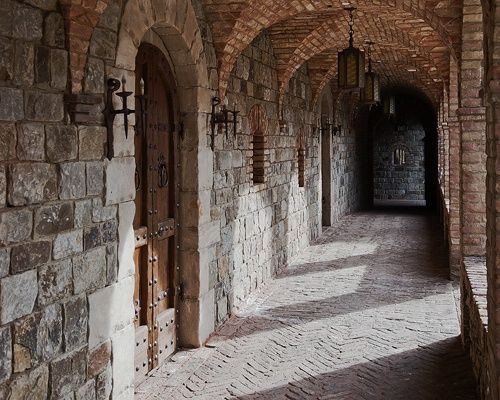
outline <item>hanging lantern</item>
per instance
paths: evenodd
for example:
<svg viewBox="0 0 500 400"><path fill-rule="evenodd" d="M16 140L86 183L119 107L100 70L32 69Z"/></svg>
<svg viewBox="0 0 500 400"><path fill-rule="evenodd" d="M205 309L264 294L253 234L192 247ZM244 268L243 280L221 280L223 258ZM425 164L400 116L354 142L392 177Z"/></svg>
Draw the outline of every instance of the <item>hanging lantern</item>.
<svg viewBox="0 0 500 400"><path fill-rule="evenodd" d="M349 47L338 53L338 85L339 89L359 89L364 87L364 80L365 76L364 72L365 68L365 58L364 53L359 49L354 47L353 42L354 31L353 27L354 23L353 11L357 8L353 7L347 7L346 9L349 13Z"/></svg>
<svg viewBox="0 0 500 400"><path fill-rule="evenodd" d="M372 105L380 102L380 82L378 74L372 71L371 54L371 46L375 43L371 42L367 42L368 46L368 72L365 73L365 84L364 88L361 93L361 99L364 104Z"/></svg>
<svg viewBox="0 0 500 400"><path fill-rule="evenodd" d="M388 95L384 97L383 102L383 110L385 115L391 117L395 116L395 96L393 95Z"/></svg>

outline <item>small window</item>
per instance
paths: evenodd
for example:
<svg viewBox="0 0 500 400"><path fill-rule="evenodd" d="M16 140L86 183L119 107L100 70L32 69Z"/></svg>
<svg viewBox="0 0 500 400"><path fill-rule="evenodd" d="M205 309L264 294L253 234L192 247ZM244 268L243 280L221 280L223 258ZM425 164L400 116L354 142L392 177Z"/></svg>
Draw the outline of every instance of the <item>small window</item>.
<svg viewBox="0 0 500 400"><path fill-rule="evenodd" d="M267 148L267 138L268 122L267 115L263 107L259 105L254 105L249 113L249 121L252 137L252 154L251 158L252 168L252 179L254 184L261 184L266 182L269 169L269 151Z"/></svg>
<svg viewBox="0 0 500 400"><path fill-rule="evenodd" d="M393 164L397 166L402 166L406 164L406 150L401 148L398 148L394 150L393 157Z"/></svg>
<svg viewBox="0 0 500 400"><path fill-rule="evenodd" d="M297 139L297 143L298 165L298 179L299 187L305 187L305 138L304 131L302 128L299 132Z"/></svg>
<svg viewBox="0 0 500 400"><path fill-rule="evenodd" d="M266 161L265 146L265 137L261 131L255 131L253 137L253 152L252 156L253 162L253 182L256 184L265 183L265 165Z"/></svg>

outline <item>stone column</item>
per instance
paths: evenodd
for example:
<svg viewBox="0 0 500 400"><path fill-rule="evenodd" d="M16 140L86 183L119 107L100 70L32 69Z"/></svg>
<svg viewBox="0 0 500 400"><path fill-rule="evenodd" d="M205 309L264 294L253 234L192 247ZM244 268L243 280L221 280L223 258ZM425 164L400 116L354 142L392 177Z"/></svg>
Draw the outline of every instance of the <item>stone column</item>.
<svg viewBox="0 0 500 400"><path fill-rule="evenodd" d="M458 277L461 257L460 254L461 241L460 230L460 210L461 206L460 199L460 128L456 112L458 105L458 69L456 61L450 56L450 73L449 96L449 115L448 119L449 141L449 233L450 269L452 277Z"/></svg>
<svg viewBox="0 0 500 400"><path fill-rule="evenodd" d="M486 74L488 85L485 85L486 94L487 124L487 199L486 203L487 223L487 248L488 292L488 344L487 359L490 378L490 399L497 399L499 395L500 380L498 374L498 370L500 359L500 305L499 286L500 254L498 250L498 245L500 233L500 220L498 216L500 212L500 166L497 158L500 153L500 70L498 66L500 62L500 47L497 43L500 39L500 8L496 6L500 4L500 0L491 1L491 10L485 10L489 17L485 22L484 29L490 52L485 54L486 62Z"/></svg>
<svg viewBox="0 0 500 400"><path fill-rule="evenodd" d="M461 201L462 207L461 220L462 256L484 256L486 241L486 190L485 186L486 178L486 137L485 110L481 91L483 83L483 64L484 60L483 47L483 25L482 10L480 2L476 0L464 0L462 36L462 51L460 69L460 106L458 113L461 131Z"/></svg>

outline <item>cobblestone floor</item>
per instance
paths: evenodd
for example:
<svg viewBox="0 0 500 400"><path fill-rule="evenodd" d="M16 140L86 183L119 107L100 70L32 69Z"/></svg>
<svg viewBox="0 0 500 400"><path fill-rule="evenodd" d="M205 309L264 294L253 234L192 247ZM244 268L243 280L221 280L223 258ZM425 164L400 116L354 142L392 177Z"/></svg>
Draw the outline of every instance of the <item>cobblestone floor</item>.
<svg viewBox="0 0 500 400"><path fill-rule="evenodd" d="M352 215L327 230L321 239L307 250L285 271L260 291L254 294L242 308L226 322L205 348L179 353L138 388L137 400L166 399L230 399L234 400L281 399L364 399L467 400L476 399L470 363L461 348L456 307L451 284L447 279L447 268L438 228L429 217L415 210L402 211L377 211Z"/></svg>

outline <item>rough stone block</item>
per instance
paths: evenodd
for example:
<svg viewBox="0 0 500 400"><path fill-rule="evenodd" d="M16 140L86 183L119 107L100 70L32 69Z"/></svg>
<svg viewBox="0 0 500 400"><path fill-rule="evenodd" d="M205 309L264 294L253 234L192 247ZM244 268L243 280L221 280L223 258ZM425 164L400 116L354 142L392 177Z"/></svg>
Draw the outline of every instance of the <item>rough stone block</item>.
<svg viewBox="0 0 500 400"><path fill-rule="evenodd" d="M107 260L107 285L110 285L116 282L117 278L117 269L118 265L117 260L117 245L108 245L106 250Z"/></svg>
<svg viewBox="0 0 500 400"><path fill-rule="evenodd" d="M16 155L15 151L16 143L16 126L12 123L0 123L0 143L2 143L2 146L0 146L0 161L7 161L15 159ZM0 98L0 103L2 101Z"/></svg>
<svg viewBox="0 0 500 400"><path fill-rule="evenodd" d="M10 397L7 399L18 400L46 400L48 397L48 387L49 369L47 365L43 365L38 368L33 370L28 373L20 374L14 379L10 385L9 392Z"/></svg>
<svg viewBox="0 0 500 400"><path fill-rule="evenodd" d="M29 86L33 84L34 78L34 70L35 50L33 44L24 42L17 42L15 46L14 69L14 74L13 79L14 83L20 86Z"/></svg>
<svg viewBox="0 0 500 400"><path fill-rule="evenodd" d="M12 347L10 326L0 328L0 385L6 381L10 378L12 369Z"/></svg>
<svg viewBox="0 0 500 400"><path fill-rule="evenodd" d="M45 241L41 241L39 242L31 242L13 247L11 250L11 254L10 269L12 274L18 274L35 268L49 261L51 250L51 242Z"/></svg>
<svg viewBox="0 0 500 400"><path fill-rule="evenodd" d="M50 48L43 46L39 46L36 48L35 63L35 78L36 83L40 84L44 84L45 88L50 82Z"/></svg>
<svg viewBox="0 0 500 400"><path fill-rule="evenodd" d="M57 4L57 0L26 0L25 2L43 10L48 11L52 11L56 9Z"/></svg>
<svg viewBox="0 0 500 400"><path fill-rule="evenodd" d="M64 110L63 95L61 94L46 93L38 91L27 91L25 95L25 115L28 120L53 122L62 121L64 114Z"/></svg>
<svg viewBox="0 0 500 400"><path fill-rule="evenodd" d="M51 373L50 380L51 394L50 399L55 400L75 390L81 386L85 380L86 364L86 349L82 349L72 353L67 354L51 363Z"/></svg>
<svg viewBox="0 0 500 400"><path fill-rule="evenodd" d="M134 232L132 228L135 214L135 206L134 202L127 202L119 205L119 213L118 217L119 221L118 232L119 241L118 254L118 263L119 267L118 276L118 280L134 275L135 271L135 266L133 256L135 248L135 241Z"/></svg>
<svg viewBox="0 0 500 400"><path fill-rule="evenodd" d="M7 198L7 183L6 170L4 165L0 165L0 208L1 208L5 207Z"/></svg>
<svg viewBox="0 0 500 400"><path fill-rule="evenodd" d="M56 260L64 258L82 252L83 248L83 231L80 229L64 233L58 234L54 241L53 246L53 258Z"/></svg>
<svg viewBox="0 0 500 400"><path fill-rule="evenodd" d="M114 220L104 222L101 227L102 231L101 236L102 234L102 243L104 244L108 244L116 241L117 239L117 222Z"/></svg>
<svg viewBox="0 0 500 400"><path fill-rule="evenodd" d="M84 234L84 249L85 251L98 247L102 245L102 235L101 231L100 226L94 226L86 228L85 227Z"/></svg>
<svg viewBox="0 0 500 400"><path fill-rule="evenodd" d="M73 163L65 163L60 165L60 172L59 195L61 199L75 199L84 198L86 195L86 180L85 163L81 162L77 162Z"/></svg>
<svg viewBox="0 0 500 400"><path fill-rule="evenodd" d="M21 163L11 165L9 171L9 180L8 201L10 205L16 206L20 206L36 204L47 201L53 200L57 198L57 178L56 169L54 165L43 163Z"/></svg>
<svg viewBox="0 0 500 400"><path fill-rule="evenodd" d="M14 72L13 71L14 48L14 44L9 38L0 37L0 81L8 81L12 80ZM3 19L4 16L0 16L0 25L2 25Z"/></svg>
<svg viewBox="0 0 500 400"><path fill-rule="evenodd" d="M75 126L47 126L46 131L46 152L49 161L54 162L68 161L76 158L78 149L77 136L77 131Z"/></svg>
<svg viewBox="0 0 500 400"><path fill-rule="evenodd" d="M4 87L0 87L0 120L9 121L15 121L24 119L23 98L23 94L22 90Z"/></svg>
<svg viewBox="0 0 500 400"><path fill-rule="evenodd" d="M134 377L135 371L134 364L135 330L133 325L129 325L117 332L112 338L113 360L113 393L120 394L127 391L132 388L134 381Z"/></svg>
<svg viewBox="0 0 500 400"><path fill-rule="evenodd" d="M111 394L112 388L112 370L110 365L108 365L105 370L96 377L96 400L108 400Z"/></svg>
<svg viewBox="0 0 500 400"><path fill-rule="evenodd" d="M83 254L73 258L73 264L74 286L75 294L77 294L93 290L104 287L106 283L106 251L105 246L88 251Z"/></svg>
<svg viewBox="0 0 500 400"><path fill-rule="evenodd" d="M87 183L87 195L89 196L93 195L97 196L101 196L103 192L104 184L104 176L103 163L99 161L95 161L97 162L92 162L86 163L86 169L87 173L86 177Z"/></svg>
<svg viewBox="0 0 500 400"><path fill-rule="evenodd" d="M17 155L19 160L34 161L44 161L45 157L45 130L43 124L31 123L21 125L18 133L17 150Z"/></svg>
<svg viewBox="0 0 500 400"><path fill-rule="evenodd" d="M107 287L89 295L88 297L89 303L89 347L93 348L110 338L115 333L132 323L134 316L134 310L133 305L130 299L133 295L134 288L132 276L116 283L118 284ZM101 306L104 304L108 305L105 307ZM133 338L131 342L133 345Z"/></svg>
<svg viewBox="0 0 500 400"><path fill-rule="evenodd" d="M115 158L106 164L106 170L105 174L106 178L106 205L116 204L132 200L135 198L135 160L131 157L127 157L123 158Z"/></svg>
<svg viewBox="0 0 500 400"><path fill-rule="evenodd" d="M2 278L8 275L9 271L10 261L10 254L11 250L8 248L4 248L0 249L0 278Z"/></svg>
<svg viewBox="0 0 500 400"><path fill-rule="evenodd" d="M68 77L68 54L66 50L61 50L51 49L50 68L50 86L56 89L63 90L66 88Z"/></svg>
<svg viewBox="0 0 500 400"><path fill-rule="evenodd" d="M30 315L14 324L14 372L20 372L38 365L51 359L60 354L62 347L62 314L60 305L55 304L46 308L41 312Z"/></svg>
<svg viewBox="0 0 500 400"><path fill-rule="evenodd" d="M85 296L81 296L79 297L75 297L64 303L64 333L65 352L71 351L85 345L87 341L88 323L88 311L87 300Z"/></svg>
<svg viewBox="0 0 500 400"><path fill-rule="evenodd" d="M96 400L96 383L94 379L90 379L92 380L87 381L84 385L77 390L75 394L75 400Z"/></svg>
<svg viewBox="0 0 500 400"><path fill-rule="evenodd" d="M12 17L13 35L15 38L22 39L29 41L35 41L42 38L43 24L43 19L41 10L15 2Z"/></svg>
<svg viewBox="0 0 500 400"><path fill-rule="evenodd" d="M37 273L35 269L22 274L6 277L0 280L0 302L1 306L0 315L0 322L4 324L31 313L38 293L37 280Z"/></svg>
<svg viewBox="0 0 500 400"><path fill-rule="evenodd" d="M111 341L106 341L96 348L91 350L88 355L87 370L87 378L94 378L105 370L111 361Z"/></svg>
<svg viewBox="0 0 500 400"><path fill-rule="evenodd" d="M33 216L31 210L22 210L8 211L0 212L0 244L16 243L27 240L31 237L33 225Z"/></svg>
<svg viewBox="0 0 500 400"><path fill-rule="evenodd" d="M38 326L37 341L37 351L44 362L53 358L61 352L62 348L62 307L58 304L54 304L47 307L42 311L42 315Z"/></svg>
<svg viewBox="0 0 500 400"><path fill-rule="evenodd" d="M92 220L94 222L102 222L110 220L115 218L117 210L116 206L111 206L103 207L101 199L93 199Z"/></svg>
<svg viewBox="0 0 500 400"><path fill-rule="evenodd" d="M44 43L52 47L65 48L65 34L64 21L62 15L53 11L52 13L48 14L45 20L44 39Z"/></svg>
<svg viewBox="0 0 500 400"><path fill-rule="evenodd" d="M81 228L90 225L92 222L92 199L86 199L84 200L75 202L75 228Z"/></svg>
<svg viewBox="0 0 500 400"><path fill-rule="evenodd" d="M73 293L72 266L71 260L65 260L60 262L40 268L39 273L39 293L38 302L43 305L51 303L69 296Z"/></svg>
<svg viewBox="0 0 500 400"><path fill-rule="evenodd" d="M72 203L67 202L65 203L60 203L42 207L36 210L35 215L35 233L41 235L51 235L72 229L74 224L74 215Z"/></svg>
<svg viewBox="0 0 500 400"><path fill-rule="evenodd" d="M97 27L94 31L92 39L90 45L90 54L95 57L110 60L114 60L115 56L115 51L117 39L117 33Z"/></svg>
<svg viewBox="0 0 500 400"><path fill-rule="evenodd" d="M106 128L99 126L80 126L78 130L79 138L79 160L101 160L104 155L104 150L106 139Z"/></svg>
<svg viewBox="0 0 500 400"><path fill-rule="evenodd" d="M110 3L102 15L98 22L98 26L112 31L117 32L120 21L121 15L121 10L120 3L116 2L114 3Z"/></svg>
<svg viewBox="0 0 500 400"><path fill-rule="evenodd" d="M86 68L85 83L85 89L87 93L104 93L105 89L104 82L105 84L105 73L104 62L100 59L92 57L89 57Z"/></svg>

